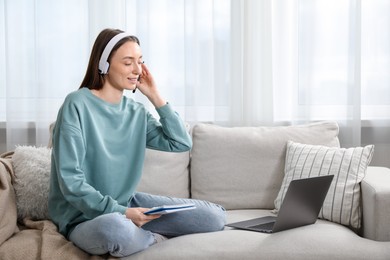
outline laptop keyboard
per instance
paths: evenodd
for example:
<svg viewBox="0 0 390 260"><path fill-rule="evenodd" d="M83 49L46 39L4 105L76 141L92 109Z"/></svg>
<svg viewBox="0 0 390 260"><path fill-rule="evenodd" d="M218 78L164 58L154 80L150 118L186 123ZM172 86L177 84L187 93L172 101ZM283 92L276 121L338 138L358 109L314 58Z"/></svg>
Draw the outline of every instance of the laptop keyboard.
<svg viewBox="0 0 390 260"><path fill-rule="evenodd" d="M257 225L247 227L249 228L265 231L272 232L273 227L275 223L276 222L270 222L266 223Z"/></svg>

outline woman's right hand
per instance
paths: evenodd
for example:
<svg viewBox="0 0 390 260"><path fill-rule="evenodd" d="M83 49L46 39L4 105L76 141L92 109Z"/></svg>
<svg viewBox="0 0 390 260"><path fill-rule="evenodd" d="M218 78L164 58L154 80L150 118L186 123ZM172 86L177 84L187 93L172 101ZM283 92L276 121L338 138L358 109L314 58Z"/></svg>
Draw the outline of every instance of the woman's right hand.
<svg viewBox="0 0 390 260"><path fill-rule="evenodd" d="M142 72L139 78L139 82L137 83L137 87L149 100L156 108L166 105L166 100L162 98L156 86L156 84L152 75L149 70L145 64L141 64L142 68Z"/></svg>
<svg viewBox="0 0 390 260"><path fill-rule="evenodd" d="M148 208L141 208L137 207L139 208L128 208L125 213L126 217L127 218L131 220L132 220L133 223L139 227L140 227L149 222L160 217L162 215L146 215L143 213L150 209Z"/></svg>

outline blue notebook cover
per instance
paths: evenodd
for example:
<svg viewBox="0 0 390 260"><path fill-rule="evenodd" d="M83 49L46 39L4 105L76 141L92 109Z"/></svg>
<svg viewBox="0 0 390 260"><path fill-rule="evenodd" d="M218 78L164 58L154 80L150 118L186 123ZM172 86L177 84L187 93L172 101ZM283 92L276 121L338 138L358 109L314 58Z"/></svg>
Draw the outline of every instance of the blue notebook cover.
<svg viewBox="0 0 390 260"><path fill-rule="evenodd" d="M187 203L189 204L168 205L165 205L151 208L151 209L143 213L147 215L152 214L167 214L176 212L180 211L196 209L195 204L191 203Z"/></svg>

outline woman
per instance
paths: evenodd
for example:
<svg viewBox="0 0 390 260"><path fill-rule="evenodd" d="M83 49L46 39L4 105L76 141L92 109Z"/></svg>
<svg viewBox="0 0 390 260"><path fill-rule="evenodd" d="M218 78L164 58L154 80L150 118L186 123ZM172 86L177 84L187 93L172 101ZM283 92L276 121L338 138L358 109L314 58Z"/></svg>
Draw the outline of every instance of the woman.
<svg viewBox="0 0 390 260"><path fill-rule="evenodd" d="M66 98L59 112L53 134L53 145L49 205L49 213L53 221L58 225L59 231L76 245L90 254L109 254L120 257L135 253L165 239L165 236L178 236L184 234L222 230L225 223L225 213L223 208L218 205L202 201L166 197L134 192L141 177L146 147L165 151L178 152L188 151L193 144L182 121L160 94L150 72L142 60L142 54L138 39L119 30L105 29L98 35L92 50L86 74L79 90L69 94ZM143 214L152 207L163 205L186 203L196 204L196 209L162 216ZM146 96L155 107L160 117L159 122L141 105L123 95L124 90L137 90Z"/></svg>

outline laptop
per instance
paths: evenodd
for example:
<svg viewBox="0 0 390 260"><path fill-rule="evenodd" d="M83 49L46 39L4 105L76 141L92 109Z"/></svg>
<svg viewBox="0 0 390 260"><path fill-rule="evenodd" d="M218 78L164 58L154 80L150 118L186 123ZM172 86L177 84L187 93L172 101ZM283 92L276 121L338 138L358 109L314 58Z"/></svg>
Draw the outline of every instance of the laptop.
<svg viewBox="0 0 390 260"><path fill-rule="evenodd" d="M315 223L317 219L333 178L333 175L328 175L295 180L291 181L277 216L267 216L259 218L227 224L226 226L233 227L239 229L268 233L273 233Z"/></svg>

